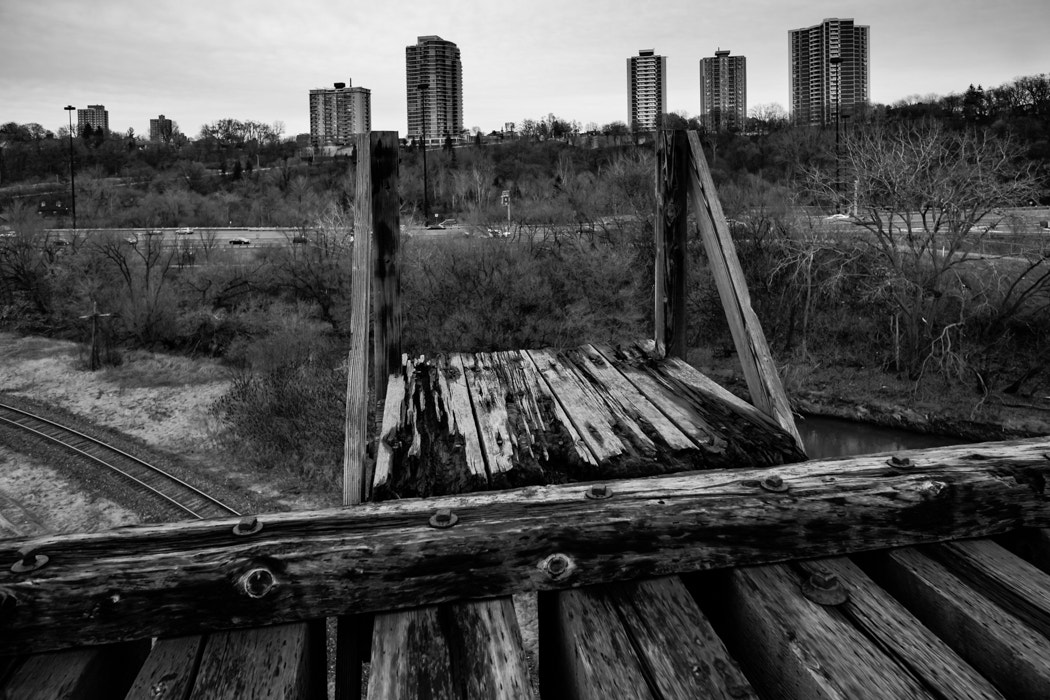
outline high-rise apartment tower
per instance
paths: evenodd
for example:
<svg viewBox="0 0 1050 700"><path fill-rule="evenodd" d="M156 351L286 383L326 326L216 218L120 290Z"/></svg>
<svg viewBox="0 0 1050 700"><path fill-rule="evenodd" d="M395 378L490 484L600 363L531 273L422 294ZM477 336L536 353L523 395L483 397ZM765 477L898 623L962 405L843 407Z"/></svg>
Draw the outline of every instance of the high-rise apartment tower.
<svg viewBox="0 0 1050 700"><path fill-rule="evenodd" d="M627 58L628 116L628 127L632 130L651 130L656 128L659 116L666 113L666 80L667 74L666 57L656 55L653 49L639 50L639 55Z"/></svg>
<svg viewBox="0 0 1050 700"><path fill-rule="evenodd" d="M456 140L463 131L463 102L461 52L454 43L433 35L417 37L417 45L406 46L406 77L408 125L407 136L414 139L422 136L424 131L424 114L426 119L425 132L428 144L443 143L447 135Z"/></svg>
<svg viewBox="0 0 1050 700"><path fill-rule="evenodd" d="M174 124L172 120L167 118L162 114L157 118L149 120L149 137L150 141L155 141L170 142L174 134Z"/></svg>
<svg viewBox="0 0 1050 700"><path fill-rule="evenodd" d="M310 110L310 127L311 143L315 147L330 145L340 146L351 144L354 134L365 133L371 131L370 98L370 90L360 87L352 87L347 83L338 82L331 88L320 88L311 90L309 94Z"/></svg>
<svg viewBox="0 0 1050 700"><path fill-rule="evenodd" d="M730 51L718 49L713 57L706 57L700 60L700 116L705 127L714 131L729 130L743 130L747 114L746 58L742 56L731 56Z"/></svg>
<svg viewBox="0 0 1050 700"><path fill-rule="evenodd" d="M792 119L798 124L833 124L840 115L848 115L868 102L870 89L869 66L869 26L855 26L853 18L845 19L832 18L812 27L789 31L789 73Z"/></svg>
<svg viewBox="0 0 1050 700"><path fill-rule="evenodd" d="M109 130L109 123L108 112L103 105L90 105L85 109L77 109L77 129L79 134L86 125L92 126L92 130L103 129L103 132L108 134Z"/></svg>

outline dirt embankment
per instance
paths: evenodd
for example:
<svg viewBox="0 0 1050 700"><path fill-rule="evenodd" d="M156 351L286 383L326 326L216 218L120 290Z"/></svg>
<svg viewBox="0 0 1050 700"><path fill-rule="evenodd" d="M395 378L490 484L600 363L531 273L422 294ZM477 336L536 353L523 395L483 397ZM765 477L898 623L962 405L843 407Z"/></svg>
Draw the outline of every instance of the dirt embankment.
<svg viewBox="0 0 1050 700"><path fill-rule="evenodd" d="M7 402L24 402L25 408L45 411L76 428L106 433L99 436L162 466L183 479L209 490L244 512L310 509L337 505L339 494L310 493L287 475L255 472L218 449L217 436L222 429L210 409L227 388L229 372L216 362L142 352L128 352L122 365L93 372L85 371L82 345L65 341L0 333L0 397ZM0 516L23 522L23 529L34 530L33 523L60 531L102 529L151 517L116 494L104 492L64 466L63 456L13 444L18 438L10 437L0 448L0 498Z"/></svg>

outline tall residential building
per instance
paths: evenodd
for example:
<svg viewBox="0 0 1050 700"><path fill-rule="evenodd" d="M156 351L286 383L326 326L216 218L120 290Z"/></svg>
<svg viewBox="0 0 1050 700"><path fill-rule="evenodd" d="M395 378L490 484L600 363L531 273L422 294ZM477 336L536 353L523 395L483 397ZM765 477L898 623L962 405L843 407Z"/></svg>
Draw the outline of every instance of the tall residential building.
<svg viewBox="0 0 1050 700"><path fill-rule="evenodd" d="M351 144L354 134L367 133L371 130L371 119L370 90L360 87L352 87L347 83L338 82L333 84L333 88L321 88L310 90L309 96L310 112L310 134L313 147L320 147L328 145L341 146Z"/></svg>
<svg viewBox="0 0 1050 700"><path fill-rule="evenodd" d="M149 141L157 141L170 142L174 133L174 124L172 120L167 118L162 113L157 119L150 119L149 126Z"/></svg>
<svg viewBox="0 0 1050 700"><path fill-rule="evenodd" d="M463 131L463 106L462 69L460 51L454 43L433 35L417 37L417 44L406 48L406 77L408 125L407 136L414 139L423 136L425 114L425 133L429 144L442 144L448 135L456 141Z"/></svg>
<svg viewBox="0 0 1050 700"><path fill-rule="evenodd" d="M859 106L867 103L870 95L869 58L869 26L856 26L853 19L830 18L812 27L789 31L790 68L789 74L792 118L797 124L834 124L839 113L849 115Z"/></svg>
<svg viewBox="0 0 1050 700"><path fill-rule="evenodd" d="M79 134L86 125L90 125L94 131L102 127L104 133L109 133L109 119L108 112L103 105L89 105L86 109L77 109L77 129Z"/></svg>
<svg viewBox="0 0 1050 700"><path fill-rule="evenodd" d="M706 128L717 131L734 129L739 130L743 129L747 115L746 60L745 56L730 56L730 51L718 49L713 57L706 57L700 60L701 120Z"/></svg>
<svg viewBox="0 0 1050 700"><path fill-rule="evenodd" d="M628 112L628 125L631 130L651 130L656 128L659 116L666 113L666 99L667 95L666 84L666 57L654 55L654 49L639 50L638 56L627 58Z"/></svg>

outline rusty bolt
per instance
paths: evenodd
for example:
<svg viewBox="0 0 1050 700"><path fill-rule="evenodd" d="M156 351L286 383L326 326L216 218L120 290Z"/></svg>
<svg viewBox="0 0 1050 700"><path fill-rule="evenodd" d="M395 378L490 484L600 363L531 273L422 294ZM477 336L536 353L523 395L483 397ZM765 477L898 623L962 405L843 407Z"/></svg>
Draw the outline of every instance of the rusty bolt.
<svg viewBox="0 0 1050 700"><path fill-rule="evenodd" d="M906 457L899 457L894 455L888 459L886 463L892 468L900 470L906 470L912 468L914 465L910 459Z"/></svg>
<svg viewBox="0 0 1050 700"><path fill-rule="evenodd" d="M761 480L759 485L763 489L772 492L786 492L789 487L779 475L771 474Z"/></svg>
<svg viewBox="0 0 1050 700"><path fill-rule="evenodd" d="M268 569L260 567L249 571L241 579L241 585L245 594L252 598L261 598L269 594L276 585L276 581L274 576Z"/></svg>
<svg viewBox="0 0 1050 700"><path fill-rule="evenodd" d="M575 567L572 561L567 555L560 553L550 555L540 562L539 567L551 580L560 580L568 577L574 571Z"/></svg>
<svg viewBox="0 0 1050 700"><path fill-rule="evenodd" d="M27 548L19 551L21 558L12 565L10 570L15 573L28 573L39 569L46 565L49 561L48 555L39 554Z"/></svg>
<svg viewBox="0 0 1050 700"><path fill-rule="evenodd" d="M237 524L232 527L232 533L238 536L245 536L257 533L261 530L263 526L261 521L256 516L244 516Z"/></svg>
<svg viewBox="0 0 1050 700"><path fill-rule="evenodd" d="M811 575L802 585L802 594L811 601L821 605L828 606L841 605L848 600L849 594L836 575L825 569L819 569Z"/></svg>
<svg viewBox="0 0 1050 700"><path fill-rule="evenodd" d="M442 529L450 528L458 522L458 518L449 508L443 508L436 511L429 520L430 526L435 528Z"/></svg>
<svg viewBox="0 0 1050 700"><path fill-rule="evenodd" d="M598 500L609 499L612 495L612 489L604 484L597 484L591 486L585 493L586 499Z"/></svg>

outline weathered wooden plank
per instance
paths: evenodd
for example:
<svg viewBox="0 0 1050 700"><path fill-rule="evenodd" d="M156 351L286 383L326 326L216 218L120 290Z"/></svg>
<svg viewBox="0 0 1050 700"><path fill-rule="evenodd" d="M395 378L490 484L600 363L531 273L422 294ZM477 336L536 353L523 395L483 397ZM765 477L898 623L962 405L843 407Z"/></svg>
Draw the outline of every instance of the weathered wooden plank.
<svg viewBox="0 0 1050 700"><path fill-rule="evenodd" d="M614 465L616 461L630 458L641 459L638 450L621 440L602 403L558 357L552 350L532 350L525 351L549 386L566 416L601 465L603 471ZM642 450L648 452L647 456L655 456L655 448L642 433L641 438Z"/></svg>
<svg viewBox="0 0 1050 700"><path fill-rule="evenodd" d="M877 555L865 569L903 603L928 627L1010 698L1035 700L1050 697L1050 643L1042 636L977 592L943 566L912 547Z"/></svg>
<svg viewBox="0 0 1050 700"><path fill-rule="evenodd" d="M566 350L563 355L573 364L577 372L589 379L613 410L615 416L636 423L662 453L670 450L670 454L661 454L661 461L675 457L675 452L702 449L708 441L698 444L685 434L624 375L592 346L584 346L576 349Z"/></svg>
<svg viewBox="0 0 1050 700"><path fill-rule="evenodd" d="M126 700L183 700L187 699L194 684L204 648L204 638L196 636L157 640L126 696Z"/></svg>
<svg viewBox="0 0 1050 700"><path fill-rule="evenodd" d="M685 362L673 357L654 362L643 347L619 346L615 353L625 373L628 367L647 376L667 394L681 397L700 421L710 426L724 441L723 453L711 452L696 456L704 468L720 467L732 464L768 465L805 460L805 455L793 438L769 418L745 402L734 396Z"/></svg>
<svg viewBox="0 0 1050 700"><path fill-rule="evenodd" d="M438 361L437 371L442 395L445 399L445 409L448 416L449 430L455 435L460 436L466 467L470 473L478 475L478 482L483 481L489 471L481 445L477 422L471 402L470 391L461 358L457 357L440 357Z"/></svg>
<svg viewBox="0 0 1050 700"><path fill-rule="evenodd" d="M562 481L566 476L577 475L584 472L583 466L596 464L597 460L586 447L578 433L565 416L551 390L529 357L517 351L492 353L492 358L504 390L511 434L516 436L516 472L511 480L514 485L538 484Z"/></svg>
<svg viewBox="0 0 1050 700"><path fill-rule="evenodd" d="M1008 549L1031 563L1046 573L1050 573L1050 529L1040 529L1030 528L999 538L999 543Z"/></svg>
<svg viewBox="0 0 1050 700"><path fill-rule="evenodd" d="M856 565L846 558L830 558L799 563L799 567L805 576L817 574L834 576L845 589L850 598L835 610L873 641L928 687L936 691L938 697L964 699L1001 700L1003 696L986 680L896 600L874 582Z"/></svg>
<svg viewBox="0 0 1050 700"><path fill-rule="evenodd" d="M221 632L208 637L191 697L214 700L273 697L288 700L316 698L324 685L325 679L312 677L308 626L304 624L274 626L261 629Z"/></svg>
<svg viewBox="0 0 1050 700"><path fill-rule="evenodd" d="M582 590L572 590L555 594L541 594L539 602L540 644L540 693L543 698L565 698L569 700L602 700L613 697L625 700L652 700L653 696L646 681L645 672L632 646L631 641L609 600Z"/></svg>
<svg viewBox="0 0 1050 700"><path fill-rule="evenodd" d="M954 542L923 548L923 553L932 557L1002 608L1050 638L1050 576L989 539Z"/></svg>
<svg viewBox="0 0 1050 700"><path fill-rule="evenodd" d="M521 638L511 600L504 598L453 605L433 606L377 616L367 698L504 698L508 700L527 699L532 697Z"/></svg>
<svg viewBox="0 0 1050 700"><path fill-rule="evenodd" d="M762 696L808 700L859 698L935 698L919 682L835 611L809 601L801 594L799 577L787 565L737 568L729 572L727 597L719 604L727 619L723 629L730 650Z"/></svg>
<svg viewBox="0 0 1050 700"><path fill-rule="evenodd" d="M679 578L668 577L629 584L619 584L593 589L609 599L629 635L655 696L667 700L679 698L755 698L753 689Z"/></svg>
<svg viewBox="0 0 1050 700"><path fill-rule="evenodd" d="M575 427L537 365L527 352L519 352L520 364L515 363L515 369L520 368L521 385L525 391L523 395L530 409L528 415L537 417L535 422L529 422L530 426L539 425L542 431L532 431L535 436L542 439L541 446L537 453L542 452L545 456L544 468L549 470L553 465L566 465L562 468L573 473L598 465L599 456L589 449L580 432ZM508 375L512 377L518 376L515 372ZM539 440L533 439L534 444Z"/></svg>
<svg viewBox="0 0 1050 700"><path fill-rule="evenodd" d="M609 345L600 345L589 346L607 362L615 364L616 369L628 381L679 430L686 435L702 450L715 453L725 452L726 441L722 434L699 415L685 397L668 389L666 385L656 380L653 376L637 367L634 362L626 361Z"/></svg>
<svg viewBox="0 0 1050 700"><path fill-rule="evenodd" d="M404 374L393 374L389 378L387 391L385 395L381 428L384 432L377 441L376 458L376 466L367 495L371 498L376 489L381 493L390 487L395 464L394 460L395 450L400 444L405 427L406 416L408 411L407 398L407 387L409 380ZM414 365L406 368L408 372L414 372ZM404 362L408 364L407 357Z"/></svg>
<svg viewBox="0 0 1050 700"><path fill-rule="evenodd" d="M461 368L442 357L429 363L421 358L406 369L405 398L401 404L404 412L391 424L385 424L383 440L390 452L389 456L384 455L383 468L373 487L373 500L418 496L440 495L488 488L489 480L466 390ZM395 409L390 407L392 421Z"/></svg>
<svg viewBox="0 0 1050 700"><path fill-rule="evenodd" d="M1050 472L1046 438L911 451L913 470L895 471L878 455L783 466L770 470L708 471L656 478L607 482L608 490L595 494L587 483L361 505L356 508L260 515L261 532L244 538L231 533L234 520L142 526L101 533L0 541L0 562L49 556L48 564L26 576L0 566L0 588L14 603L0 623L0 655L148 635L178 636L203 630L316 618L331 614L389 610L404 606L649 577L673 573L837 554L997 534L1023 526L1050 527L1050 504L1043 491ZM431 515L446 507L459 519L452 528L431 527ZM550 563L554 553L566 556L565 572Z"/></svg>
<svg viewBox="0 0 1050 700"><path fill-rule="evenodd" d="M508 416L504 384L497 375L491 354L480 353L473 356L456 356L452 362L464 373L464 380L468 390L469 401L476 416L481 449L490 473L493 488L504 488L507 484L507 474L514 470L517 453L521 448Z"/></svg>
<svg viewBox="0 0 1050 700"><path fill-rule="evenodd" d="M142 640L94 648L88 648L54 654L40 654L29 657L15 669L0 692L0 697L22 700L105 700L124 697L149 649L149 640Z"/></svg>
<svg viewBox="0 0 1050 700"><path fill-rule="evenodd" d="M687 212L689 179L688 170L689 161L688 144L685 132L662 130L657 133L656 149L657 166L657 212L654 229L655 245L655 290L654 329L655 341L661 352L684 358L687 345L687 324L686 293L688 272L687 239Z"/></svg>
<svg viewBox="0 0 1050 700"><path fill-rule="evenodd" d="M793 414L759 321L752 308L747 286L715 187L708 168L698 134L692 131L687 135L690 146L690 194L702 240L707 254L709 268L712 272L754 405L766 414L774 418L782 428L791 435L802 450L802 442L794 423Z"/></svg>
<svg viewBox="0 0 1050 700"><path fill-rule="evenodd" d="M438 618L438 606L421 608L376 616L368 684L367 699L374 700L429 697L438 700L457 698L451 672L452 667L448 643L442 643L444 632Z"/></svg>

